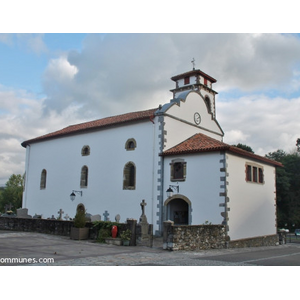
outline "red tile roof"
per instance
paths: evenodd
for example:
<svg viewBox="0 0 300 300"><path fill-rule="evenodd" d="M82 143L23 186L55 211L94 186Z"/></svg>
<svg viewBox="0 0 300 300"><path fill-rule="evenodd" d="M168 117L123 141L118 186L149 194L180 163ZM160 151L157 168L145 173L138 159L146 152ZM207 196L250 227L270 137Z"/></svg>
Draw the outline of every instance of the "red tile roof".
<svg viewBox="0 0 300 300"><path fill-rule="evenodd" d="M205 152L222 151L226 151L239 156L252 158L252 159L267 163L273 165L282 167L284 166L280 163L262 156L257 155L239 148L232 146L200 133L198 133L177 145L165 151L160 155L165 156L170 156L186 154L191 154Z"/></svg>
<svg viewBox="0 0 300 300"><path fill-rule="evenodd" d="M133 123L146 120L151 120L154 116L154 114L157 108L143 111L134 112L105 118L69 126L65 128L42 136L32 139L25 141L21 144L24 148L29 144L49 139L52 139L68 135L71 135L93 130L98 130L112 126L120 126L126 124Z"/></svg>

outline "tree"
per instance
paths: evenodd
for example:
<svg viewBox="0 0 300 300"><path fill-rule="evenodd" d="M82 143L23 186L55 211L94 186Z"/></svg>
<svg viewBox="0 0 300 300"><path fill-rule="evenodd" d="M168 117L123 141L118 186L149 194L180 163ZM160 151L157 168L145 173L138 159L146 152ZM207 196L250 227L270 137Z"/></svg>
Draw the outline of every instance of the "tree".
<svg viewBox="0 0 300 300"><path fill-rule="evenodd" d="M299 153L300 151L300 138L298 138L296 142L297 150Z"/></svg>
<svg viewBox="0 0 300 300"><path fill-rule="evenodd" d="M299 186L300 178L300 157L298 153L287 154L282 150L277 150L276 152L270 153L265 156L269 158L282 163L284 166L284 168L277 168L276 177L277 203L277 222L279 227L285 227L286 223L290 229L294 226L300 228L300 184Z"/></svg>
<svg viewBox="0 0 300 300"><path fill-rule="evenodd" d="M6 185L4 189L0 195L0 211L4 212L5 208L5 204L6 205L12 204L12 210L15 211L22 206L22 198L24 183L24 176L23 176L19 174L18 175L12 174L6 184Z"/></svg>
<svg viewBox="0 0 300 300"><path fill-rule="evenodd" d="M254 152L251 147L244 144L239 143L236 145L232 145L236 147L252 153L254 153Z"/></svg>

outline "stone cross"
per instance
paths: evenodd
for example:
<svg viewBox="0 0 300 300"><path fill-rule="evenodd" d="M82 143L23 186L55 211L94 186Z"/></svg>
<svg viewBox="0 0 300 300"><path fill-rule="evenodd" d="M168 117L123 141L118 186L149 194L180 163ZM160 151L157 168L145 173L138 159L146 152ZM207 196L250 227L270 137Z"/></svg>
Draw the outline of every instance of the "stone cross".
<svg viewBox="0 0 300 300"><path fill-rule="evenodd" d="M142 200L142 202L140 204L142 211L142 216L146 215L145 214L145 206L148 204L144 201L146 200Z"/></svg>
<svg viewBox="0 0 300 300"><path fill-rule="evenodd" d="M193 70L195 70L195 59L193 58L194 59L190 62L193 64Z"/></svg>
<svg viewBox="0 0 300 300"><path fill-rule="evenodd" d="M104 220L104 221L108 221L109 219L108 220L109 212L108 214L107 209L104 214L103 212Z"/></svg>
<svg viewBox="0 0 300 300"><path fill-rule="evenodd" d="M61 220L62 218L62 214L65 212L61 209L58 211L59 217L58 219Z"/></svg>
<svg viewBox="0 0 300 300"><path fill-rule="evenodd" d="M11 203L8 204L10 205L5 205L5 212L10 211L11 211L12 207L13 207Z"/></svg>

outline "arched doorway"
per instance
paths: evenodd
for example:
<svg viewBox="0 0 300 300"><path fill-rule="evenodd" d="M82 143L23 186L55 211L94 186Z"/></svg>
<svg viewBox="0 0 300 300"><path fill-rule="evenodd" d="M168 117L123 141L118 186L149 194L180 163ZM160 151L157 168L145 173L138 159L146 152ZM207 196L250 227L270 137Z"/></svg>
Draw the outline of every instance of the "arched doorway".
<svg viewBox="0 0 300 300"><path fill-rule="evenodd" d="M166 220L170 220L174 222L174 225L187 225L191 224L191 202L185 197L181 195L174 195L174 196L165 201L165 204Z"/></svg>

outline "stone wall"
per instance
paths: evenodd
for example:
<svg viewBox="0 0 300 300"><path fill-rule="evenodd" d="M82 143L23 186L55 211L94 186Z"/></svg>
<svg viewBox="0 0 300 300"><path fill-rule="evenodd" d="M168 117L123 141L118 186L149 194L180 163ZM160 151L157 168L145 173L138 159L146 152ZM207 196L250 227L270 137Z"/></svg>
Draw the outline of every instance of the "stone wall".
<svg viewBox="0 0 300 300"><path fill-rule="evenodd" d="M276 233L275 235L270 235L266 236L256 237L245 239L236 240L232 241L229 241L229 248L238 248L253 247L270 246L274 246L279 244L279 237Z"/></svg>
<svg viewBox="0 0 300 300"><path fill-rule="evenodd" d="M189 225L174 226L173 221L166 221L164 224L163 249L168 250L202 250L211 249L234 248L252 247L271 246L279 245L279 238L278 234L230 241L226 237L225 226L221 225L197 225L187 226Z"/></svg>
<svg viewBox="0 0 300 300"><path fill-rule="evenodd" d="M172 221L165 221L164 224L163 248L167 250L196 250L217 249L221 249L226 247L225 239L226 240L225 226L221 225L188 225L174 226Z"/></svg>
<svg viewBox="0 0 300 300"><path fill-rule="evenodd" d="M4 217L0 217L0 230L9 230L16 231L33 232L49 234L64 236L70 236L71 231L71 227L73 227L73 221L58 220L52 219L19 218L6 216ZM120 223L120 232L127 229L131 230L131 235L130 246L136 246L138 240L138 244L142 244L141 242L143 241L140 228L137 224L137 220L133 219L128 219L126 223ZM89 233L89 239L96 240L98 236L98 230L92 226L94 226L92 222L86 222L86 227L90 228ZM150 240L144 241L143 245L147 245L152 246L152 239ZM149 225L152 231L152 225Z"/></svg>
<svg viewBox="0 0 300 300"><path fill-rule="evenodd" d="M50 234L57 235L66 236L70 236L71 227L73 226L73 221L58 220L46 219L23 218L9 217L0 217L0 230L9 230L30 232L34 232ZM92 222L87 222L85 226L90 228L90 238L94 240L97 236L96 230L92 228L93 226Z"/></svg>

